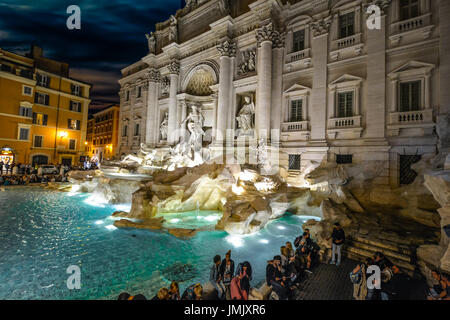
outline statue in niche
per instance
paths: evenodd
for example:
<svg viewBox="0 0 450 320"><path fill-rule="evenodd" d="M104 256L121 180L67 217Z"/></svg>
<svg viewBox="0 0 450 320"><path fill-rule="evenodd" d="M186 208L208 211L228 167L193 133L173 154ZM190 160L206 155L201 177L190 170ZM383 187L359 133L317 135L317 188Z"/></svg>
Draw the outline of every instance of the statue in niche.
<svg viewBox="0 0 450 320"><path fill-rule="evenodd" d="M149 51L151 54L155 54L156 52L156 37L154 32L149 33L151 34L146 34L146 39L147 37Z"/></svg>
<svg viewBox="0 0 450 320"><path fill-rule="evenodd" d="M161 79L161 93L163 96L168 95L169 95L170 87L170 81L168 77L166 76Z"/></svg>
<svg viewBox="0 0 450 320"><path fill-rule="evenodd" d="M178 22L175 16L171 15L170 19L169 32L169 41L170 43L174 42L178 42Z"/></svg>
<svg viewBox="0 0 450 320"><path fill-rule="evenodd" d="M255 113L255 106L250 96L245 96L244 101L245 99L245 102L240 111L236 119L238 123L238 127L240 130L240 134L248 134L253 128L254 130L253 120L253 116Z"/></svg>
<svg viewBox="0 0 450 320"><path fill-rule="evenodd" d="M164 116L164 118L160 126L161 140L166 141L168 136L168 113L166 112Z"/></svg>
<svg viewBox="0 0 450 320"><path fill-rule="evenodd" d="M205 134L203 130L204 117L201 112L201 107L195 104L191 105L191 111L185 120L183 120L181 124L183 125L188 122L187 126L190 133L190 137L187 143L189 147L192 152L192 156L195 162L200 161L201 164L203 162L202 157L202 139Z"/></svg>
<svg viewBox="0 0 450 320"><path fill-rule="evenodd" d="M249 50L242 52L243 61L240 66L239 69L238 73L239 75L243 75L256 70L256 50Z"/></svg>

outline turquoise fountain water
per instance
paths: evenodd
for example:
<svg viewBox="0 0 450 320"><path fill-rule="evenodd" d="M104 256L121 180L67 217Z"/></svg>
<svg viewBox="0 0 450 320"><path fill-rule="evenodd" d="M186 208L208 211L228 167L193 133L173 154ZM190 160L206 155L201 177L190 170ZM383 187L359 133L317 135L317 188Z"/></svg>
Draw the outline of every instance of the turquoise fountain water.
<svg viewBox="0 0 450 320"><path fill-rule="evenodd" d="M141 230L124 230L113 227L114 219L110 216L113 211L126 209L129 205L116 206L93 203L86 194L70 194L54 192L35 187L10 187L0 191L0 299L116 299L120 292L127 291L133 294L142 293L150 299L161 286L169 284L180 265L188 266L183 278L189 278L179 284L182 290L192 283L208 281L210 263L215 254L223 255L228 249L232 249L232 257L236 263L246 260L250 261L254 269L253 286L264 280L266 261L279 252L279 247L299 234L301 224L309 218L289 215L270 223L259 233L249 236L231 236L221 231L205 231L188 240L180 240L166 233ZM218 217L216 212L196 211L181 216L174 213L166 224L189 227L196 223L204 227L215 225ZM66 283L69 276L65 271L72 264L81 268L81 289L68 290Z"/></svg>

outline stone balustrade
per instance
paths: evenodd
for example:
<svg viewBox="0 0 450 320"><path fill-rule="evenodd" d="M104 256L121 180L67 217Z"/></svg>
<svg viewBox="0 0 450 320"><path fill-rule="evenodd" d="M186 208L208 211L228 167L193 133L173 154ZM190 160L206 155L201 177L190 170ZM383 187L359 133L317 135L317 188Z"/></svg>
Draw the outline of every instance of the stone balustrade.
<svg viewBox="0 0 450 320"><path fill-rule="evenodd" d="M310 57L311 55L311 49L308 48L301 51L291 53L287 55L286 59L286 63L290 63L302 60Z"/></svg>
<svg viewBox="0 0 450 320"><path fill-rule="evenodd" d="M390 124L393 125L406 125L422 123L431 123L432 121L432 109L428 109L426 110L422 110L407 112L401 112L391 113L390 116Z"/></svg>
<svg viewBox="0 0 450 320"><path fill-rule="evenodd" d="M332 50L337 50L347 48L361 43L361 33L359 33L348 37L332 41Z"/></svg>
<svg viewBox="0 0 450 320"><path fill-rule="evenodd" d="M337 118L329 119L328 122L328 129L352 128L357 128L361 127L361 116L353 116L355 117Z"/></svg>
<svg viewBox="0 0 450 320"><path fill-rule="evenodd" d="M286 122L282 124L282 132L288 132L307 131L308 129L308 127L309 121L301 121L299 122Z"/></svg>
<svg viewBox="0 0 450 320"><path fill-rule="evenodd" d="M424 15L410 19L402 21L397 22L391 25L392 34L395 34L407 32L416 29L427 26L430 24L431 20L431 14L429 13Z"/></svg>

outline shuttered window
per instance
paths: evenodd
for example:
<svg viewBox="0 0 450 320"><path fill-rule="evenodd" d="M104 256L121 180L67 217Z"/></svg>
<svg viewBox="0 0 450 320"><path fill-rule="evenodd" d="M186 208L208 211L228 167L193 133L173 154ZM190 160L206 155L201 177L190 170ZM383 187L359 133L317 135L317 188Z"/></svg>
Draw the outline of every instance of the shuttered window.
<svg viewBox="0 0 450 320"><path fill-rule="evenodd" d="M338 110L337 117L339 118L343 118L352 117L353 115L353 92L344 92L338 94Z"/></svg>
<svg viewBox="0 0 450 320"><path fill-rule="evenodd" d="M413 82L405 82L400 84L400 112L416 111L420 110L421 90L421 81L415 81Z"/></svg>
<svg viewBox="0 0 450 320"><path fill-rule="evenodd" d="M295 100L291 101L290 118L289 116L290 122L299 122L303 120L302 117L302 101L300 98L299 100Z"/></svg>

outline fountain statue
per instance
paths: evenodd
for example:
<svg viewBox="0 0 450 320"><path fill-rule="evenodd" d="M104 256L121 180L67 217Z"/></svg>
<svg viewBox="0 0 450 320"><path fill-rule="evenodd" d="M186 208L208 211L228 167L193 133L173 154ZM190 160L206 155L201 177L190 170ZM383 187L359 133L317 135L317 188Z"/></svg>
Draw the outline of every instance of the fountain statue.
<svg viewBox="0 0 450 320"><path fill-rule="evenodd" d="M253 122L253 116L255 112L255 106L251 98L252 97L247 96L244 98L245 102L240 111L236 119L238 123L239 130L238 131L238 136L241 135L252 135L254 127Z"/></svg>
<svg viewBox="0 0 450 320"><path fill-rule="evenodd" d="M168 113L166 112L164 116L164 119L160 125L161 140L166 141L168 136Z"/></svg>
<svg viewBox="0 0 450 320"><path fill-rule="evenodd" d="M204 117L201 112L201 107L195 104L191 105L191 111L185 120L183 120L181 124L183 125L188 122L187 126L190 133L190 137L188 141L189 150L191 154L191 157L196 165L204 163L202 156L202 146L203 136L206 134L203 130Z"/></svg>

